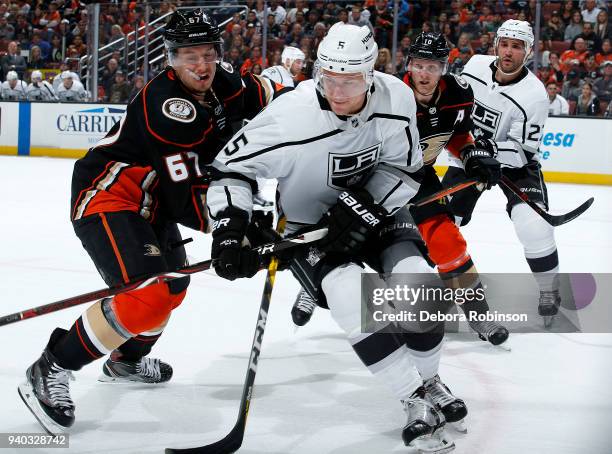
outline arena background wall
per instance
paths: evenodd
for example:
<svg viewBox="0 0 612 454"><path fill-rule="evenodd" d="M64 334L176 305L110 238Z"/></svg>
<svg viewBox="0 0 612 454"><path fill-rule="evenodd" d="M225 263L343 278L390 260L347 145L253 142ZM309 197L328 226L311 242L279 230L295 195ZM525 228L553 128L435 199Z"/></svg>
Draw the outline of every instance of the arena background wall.
<svg viewBox="0 0 612 454"><path fill-rule="evenodd" d="M24 156L43 156L77 158L104 136L116 122L120 121L126 110L126 106L115 104L32 103L22 102L18 103L0 102L0 154ZM549 117L542 138L541 146L543 170L547 181L572 183L612 185L612 120L600 118ZM439 158L436 167L441 175L447 169L448 161L443 153Z"/></svg>

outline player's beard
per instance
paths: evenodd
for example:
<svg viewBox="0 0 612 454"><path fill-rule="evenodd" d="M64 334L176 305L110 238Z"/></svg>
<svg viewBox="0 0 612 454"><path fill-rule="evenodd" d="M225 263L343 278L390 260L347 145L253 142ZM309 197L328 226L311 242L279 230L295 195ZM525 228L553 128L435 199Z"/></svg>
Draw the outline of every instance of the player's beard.
<svg viewBox="0 0 612 454"><path fill-rule="evenodd" d="M505 65L502 57L498 56L497 58L496 67L505 75L510 76L515 74L519 72L522 68L524 64L523 60L517 63L515 63L513 59L512 62L513 63L511 66Z"/></svg>

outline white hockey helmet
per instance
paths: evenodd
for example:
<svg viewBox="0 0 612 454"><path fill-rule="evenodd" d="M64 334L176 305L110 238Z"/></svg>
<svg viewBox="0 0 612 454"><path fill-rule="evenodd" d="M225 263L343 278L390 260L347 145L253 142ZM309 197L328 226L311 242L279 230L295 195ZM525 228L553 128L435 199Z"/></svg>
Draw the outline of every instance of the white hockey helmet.
<svg viewBox="0 0 612 454"><path fill-rule="evenodd" d="M525 62L533 47L534 43L534 34L531 25L526 21L510 19L507 20L498 28L494 42L494 47L496 51L501 38L510 38L523 41L525 46Z"/></svg>
<svg viewBox="0 0 612 454"><path fill-rule="evenodd" d="M42 73L40 70L33 70L31 74L31 80L33 81L37 80L42 81L43 78Z"/></svg>
<svg viewBox="0 0 612 454"><path fill-rule="evenodd" d="M294 61L299 60L305 60L305 54L299 49L295 47L290 46L286 46L283 50L281 56L281 60L283 65L289 69L293 64ZM289 61L287 64L287 59Z"/></svg>
<svg viewBox="0 0 612 454"><path fill-rule="evenodd" d="M324 95L324 85L321 80L323 71L341 74L352 74L361 73L365 81L365 91L369 90L373 82L374 67L378 54L378 48L371 30L366 26L359 27L355 25L346 24L340 21L331 27L328 33L318 46L314 78L318 90Z"/></svg>
<svg viewBox="0 0 612 454"><path fill-rule="evenodd" d="M61 73L60 77L62 80L70 78L71 79L73 79L73 75L71 71L67 70L66 70Z"/></svg>
<svg viewBox="0 0 612 454"><path fill-rule="evenodd" d="M7 73L7 76L6 80L9 81L13 81L18 80L18 75L16 71L15 71L12 70Z"/></svg>

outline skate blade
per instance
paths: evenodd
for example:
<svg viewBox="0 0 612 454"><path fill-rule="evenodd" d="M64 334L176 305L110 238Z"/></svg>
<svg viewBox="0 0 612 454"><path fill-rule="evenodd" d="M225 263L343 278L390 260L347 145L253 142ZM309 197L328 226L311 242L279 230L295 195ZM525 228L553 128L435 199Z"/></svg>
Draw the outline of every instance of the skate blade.
<svg viewBox="0 0 612 454"><path fill-rule="evenodd" d="M419 454L444 454L453 451L455 448L455 444L453 440L441 433L435 433L432 435L424 435L413 440L408 446L416 449Z"/></svg>
<svg viewBox="0 0 612 454"><path fill-rule="evenodd" d="M460 420L455 422L448 422L446 423L456 431L460 433L466 434L468 430L467 429L467 425L464 418Z"/></svg>
<svg viewBox="0 0 612 454"><path fill-rule="evenodd" d="M550 316L543 316L544 326L546 328L550 328L552 325L554 320L554 316L552 315Z"/></svg>
<svg viewBox="0 0 612 454"><path fill-rule="evenodd" d="M508 342L504 342L504 343L494 346L492 345L495 349L499 349L503 351L509 352L513 351L512 350L511 346L506 343Z"/></svg>
<svg viewBox="0 0 612 454"><path fill-rule="evenodd" d="M18 386L18 392L23 402L46 432L50 435L55 436L66 432L69 428L60 425L47 415L35 395L32 387L30 383L26 381Z"/></svg>

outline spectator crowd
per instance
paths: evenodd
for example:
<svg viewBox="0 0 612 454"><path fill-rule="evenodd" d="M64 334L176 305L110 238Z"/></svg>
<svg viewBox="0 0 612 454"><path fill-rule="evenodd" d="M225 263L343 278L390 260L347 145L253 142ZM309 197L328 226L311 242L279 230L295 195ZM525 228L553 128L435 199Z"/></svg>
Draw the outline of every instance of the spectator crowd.
<svg viewBox="0 0 612 454"><path fill-rule="evenodd" d="M249 12L227 13L223 31L224 59L238 71L261 73L264 67L280 64L283 46L299 47L306 57L299 81L311 77L318 45L330 26L337 21L370 27L380 48L376 70L403 76L411 40L422 30L442 33L450 46L449 71L458 75L473 54L493 54L494 34L503 21L512 18L534 22L536 15L536 0L463 0L399 1L397 14L398 42L396 54L392 56L394 17L393 0L337 1L313 0L269 0L266 24L266 55L262 55L264 12L264 0L223 0L217 1L184 1L150 3L150 22L165 17L179 7L212 4L231 6L245 5ZM86 3L75 0L0 0L0 76L3 99L26 99L42 101L84 101L90 97L80 80L80 59L86 55L89 21ZM532 56L528 64L546 86L550 97L552 114L611 115L612 79L612 34L608 12L610 2L599 0L542 1L541 30L537 65ZM143 67L128 69L123 52L126 41L137 27L144 27L144 8L141 2L117 0L101 5L99 33L100 46L105 46L99 76L98 97L101 101L127 103L144 86ZM163 58L147 69L150 76L162 69Z"/></svg>

